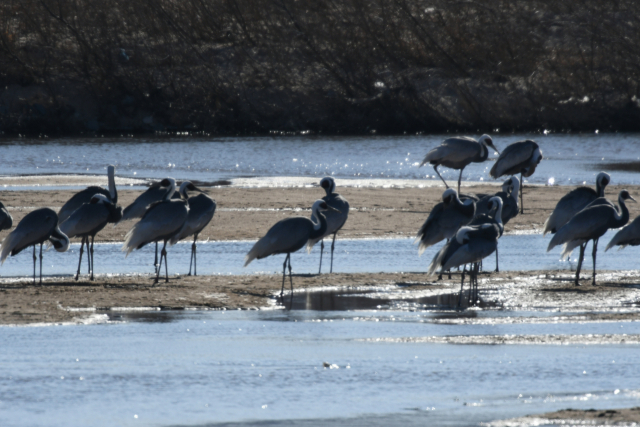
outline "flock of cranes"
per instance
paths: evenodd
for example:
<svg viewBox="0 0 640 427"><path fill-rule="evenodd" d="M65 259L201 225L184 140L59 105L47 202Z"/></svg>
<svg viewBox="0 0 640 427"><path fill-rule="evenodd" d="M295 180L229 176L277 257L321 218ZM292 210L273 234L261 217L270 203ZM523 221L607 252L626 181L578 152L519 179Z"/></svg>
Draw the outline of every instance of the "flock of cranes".
<svg viewBox="0 0 640 427"><path fill-rule="evenodd" d="M26 215L0 245L0 262L33 245L33 279L36 283L36 245L40 245L40 284L42 280L42 250L45 242L62 252L69 248L71 238L81 238L76 281L80 276L83 253L86 245L89 279L94 280L94 238L107 224L138 219L126 236L121 250L127 254L151 243L156 244L155 283L159 281L163 262L165 267L165 282L169 280L167 260L167 246L193 236L189 272L197 275L197 237L213 218L217 203L189 181L182 182L179 188L174 178L166 178L153 185L123 210L118 204L114 166L108 166L108 189L94 186L78 192L65 203L58 213L48 208L38 209ZM430 164L446 186L441 202L436 204L417 234L418 253L446 239L445 244L437 251L428 268L428 274L442 273L462 266L461 299L466 272L469 265L470 302L477 301L477 276L483 259L496 251L496 271L498 271L498 243L506 224L523 210L523 178L531 176L543 157L539 145L530 140L513 143L502 151L489 173L494 178L510 175L499 192L492 194L460 194L461 174L467 165L488 160L489 148L498 151L489 135L483 135L477 141L467 137L449 138L427 153L421 165ZM608 230L625 226L629 220L629 212L624 202L636 200L625 190L620 192L617 206L603 196L611 177L603 172L596 177L596 190L582 186L571 191L560 200L544 225L544 234L554 234L546 251L563 244L562 257L566 259L577 246L581 247L575 282L578 286L586 244L592 239L593 276L592 283L596 284L596 255L599 238ZM327 195L313 203L310 217L294 217L281 220L271 227L265 235L255 243L245 258L245 266L254 260L285 253L281 292L282 298L288 267L291 291L293 287L291 254L306 246L308 252L319 241L324 250L324 239L332 236L330 273L332 270L336 235L348 219L349 202L337 193L334 178L326 177L319 182ZM640 244L640 216L616 234L606 248ZM460 170L457 190L450 188L437 170L440 165ZM14 221L0 202L0 230L11 229ZM189 196L189 192L199 192L196 196ZM159 242L162 246L158 263ZM319 272L322 267L322 249Z"/></svg>

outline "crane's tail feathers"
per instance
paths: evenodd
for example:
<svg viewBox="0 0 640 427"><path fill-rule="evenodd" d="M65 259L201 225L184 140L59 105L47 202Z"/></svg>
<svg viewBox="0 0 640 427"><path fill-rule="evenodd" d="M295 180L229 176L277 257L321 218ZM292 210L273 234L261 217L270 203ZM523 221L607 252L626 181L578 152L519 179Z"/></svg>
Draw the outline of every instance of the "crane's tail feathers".
<svg viewBox="0 0 640 427"><path fill-rule="evenodd" d="M307 253L311 253L313 247L317 242L321 240L322 239L310 239L307 241L306 248Z"/></svg>
<svg viewBox="0 0 640 427"><path fill-rule="evenodd" d="M245 261L244 268L255 259L259 259L269 255L270 253L268 252L269 246L268 240L264 237L255 243L251 250L247 254L245 257Z"/></svg>
<svg viewBox="0 0 640 427"><path fill-rule="evenodd" d="M15 233L15 229L13 233L12 231L9 235L8 234L0 246L1 250L0 255L0 265L2 265L6 259L15 247L17 242L20 240L18 233Z"/></svg>
<svg viewBox="0 0 640 427"><path fill-rule="evenodd" d="M418 249L418 253L420 257L424 252L430 245L428 245L422 242L421 241Z"/></svg>
<svg viewBox="0 0 640 427"><path fill-rule="evenodd" d="M446 251L447 245L445 244L435 255L432 260L429 266L427 271L428 275L434 275L435 273L439 268L442 269L443 259Z"/></svg>
<svg viewBox="0 0 640 427"><path fill-rule="evenodd" d="M561 259L564 260L568 259L571 255L573 250L580 245L585 242L581 240L573 240L575 241L566 242L563 246L562 248Z"/></svg>
<svg viewBox="0 0 640 427"><path fill-rule="evenodd" d="M543 227L543 236L551 232L550 222L551 216L546 219L544 224Z"/></svg>
<svg viewBox="0 0 640 427"><path fill-rule="evenodd" d="M619 250L625 248L629 244L620 240L623 240L619 238L617 233L608 244L605 249L605 252L616 245L619 246Z"/></svg>

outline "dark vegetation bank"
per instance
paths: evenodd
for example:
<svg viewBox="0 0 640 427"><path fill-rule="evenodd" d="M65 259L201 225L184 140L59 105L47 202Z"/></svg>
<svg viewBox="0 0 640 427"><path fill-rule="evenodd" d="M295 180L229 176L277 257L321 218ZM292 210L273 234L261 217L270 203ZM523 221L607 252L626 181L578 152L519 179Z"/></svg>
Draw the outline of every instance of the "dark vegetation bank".
<svg viewBox="0 0 640 427"><path fill-rule="evenodd" d="M72 134L83 132L196 131L219 134L260 134L272 132L379 133L428 132L450 130L486 131L535 130L640 130L640 1L480 0L476 1L398 0L6 0L0 2L0 128L5 135L21 133Z"/></svg>

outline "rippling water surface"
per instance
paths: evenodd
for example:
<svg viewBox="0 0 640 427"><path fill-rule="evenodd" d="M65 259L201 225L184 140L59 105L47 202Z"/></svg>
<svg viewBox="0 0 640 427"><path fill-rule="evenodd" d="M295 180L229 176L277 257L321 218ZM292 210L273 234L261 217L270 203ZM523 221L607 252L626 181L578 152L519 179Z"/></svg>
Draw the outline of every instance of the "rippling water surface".
<svg viewBox="0 0 640 427"><path fill-rule="evenodd" d="M437 179L432 168L418 167L427 152L449 135L425 135L389 137L380 136L358 137L332 137L312 136L298 137L210 138L179 137L167 138L116 138L24 139L0 141L0 157L12 160L4 162L0 174L87 173L103 173L107 164L116 164L119 176L159 178L169 175L179 179L211 181L248 176L266 177L283 176L321 177L327 175L344 178L425 179ZM546 184L552 177L557 185L591 182L604 163L640 161L640 134L592 134L494 135L494 142L499 150L516 141L528 138L536 140L541 147L545 158L529 182ZM471 165L464 172L464 180L492 180L488 175L492 162ZM640 175L629 172L615 172L612 183L640 184ZM448 181L457 179L458 171L441 168L441 172Z"/></svg>
<svg viewBox="0 0 640 427"><path fill-rule="evenodd" d="M205 426L232 422L252 426L258 419L276 426L283 425L434 425L467 426L486 421L565 408L617 407L637 405L640 394L640 370L636 369L639 345L463 345L408 343L388 339L409 337L520 334L639 334L639 322L582 323L492 323L495 312L478 312L489 322L454 324L431 322L438 312L362 311L358 312L274 311L235 312L127 313L112 315L110 324L67 327L0 327L3 349L0 353L0 423L4 426ZM514 312L511 317L531 314Z"/></svg>
<svg viewBox="0 0 640 427"><path fill-rule="evenodd" d="M416 245L412 245L412 239L337 239L333 271L337 273L426 272L429 264L444 242L427 249L420 257ZM546 253L550 238L536 234L526 235L505 235L499 240L500 270L507 271L544 270L549 271L575 268L579 251L575 250L570 261L560 261L560 246ZM223 241L219 242L201 242L198 246L198 274L230 274L281 273L285 255L271 256L261 260L254 260L247 268L243 267L245 257L255 241ZM154 245L148 245L125 258L118 244L95 244L95 274L127 274L131 273L146 274L153 272ZM599 246L600 252L597 259L598 270L640 270L639 248L631 247L621 250L613 249L607 252L602 250L617 231L613 230L604 235ZM78 262L79 244L72 244L70 250L64 253L59 253L52 250L44 253L43 270L44 275L66 275L75 274ZM16 256L8 258L0 269L0 277L21 277L32 275L32 249L27 249ZM186 274L189 268L191 244L183 242L168 249L169 275ZM291 261L294 274L314 274L318 272L320 249L318 244L309 255L302 250L292 255ZM583 273L585 277L591 273L591 243L586 251ZM330 265L330 245L326 245L323 257L323 271L328 273ZM484 260L485 270L493 270L495 266L495 256L491 255ZM86 272L86 254L85 250L82 272Z"/></svg>

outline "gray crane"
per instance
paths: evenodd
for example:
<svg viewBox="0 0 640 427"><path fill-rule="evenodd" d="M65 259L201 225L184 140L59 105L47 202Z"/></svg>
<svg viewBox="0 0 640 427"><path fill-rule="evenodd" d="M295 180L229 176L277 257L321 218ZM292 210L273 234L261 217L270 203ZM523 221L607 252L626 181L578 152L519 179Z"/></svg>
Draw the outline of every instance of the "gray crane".
<svg viewBox="0 0 640 427"><path fill-rule="evenodd" d="M215 201L205 194L198 188L188 181L185 181L181 184L179 192L183 199L188 200L189 212L185 226L178 237L178 241L193 235L194 237L191 250L189 277L191 274L192 263L194 270L194 276L197 276L197 268L196 255L197 251L196 242L199 234L209 223L213 217L217 206ZM188 191L201 191L200 195L188 197Z"/></svg>
<svg viewBox="0 0 640 427"><path fill-rule="evenodd" d="M477 289L477 275L480 261L495 251L498 244L498 239L502 234L504 228L501 221L502 201L499 197L493 197L490 203L496 205L495 219L487 218L486 222L471 226L464 226L459 229L456 234L434 257L428 269L428 274L432 275L439 269L441 273L452 268L464 265L462 275L459 305L461 304L466 264L472 264L470 271L470 284L472 289ZM476 294L476 299L472 296L474 302L477 298Z"/></svg>
<svg viewBox="0 0 640 427"><path fill-rule="evenodd" d="M245 257L245 267L255 259L261 259L271 255L282 254L286 254L285 260L283 266L283 279L280 297L283 298L287 264L288 263L289 274L291 286L291 295L293 295L292 271L290 259L290 255L305 246L309 239L315 239L325 234L327 227L327 221L325 217L321 212L328 211L338 211L329 205L323 199L315 201L312 207L312 213L319 221L314 223L311 219L304 217L295 217L283 219L270 228L266 235L257 241Z"/></svg>
<svg viewBox="0 0 640 427"><path fill-rule="evenodd" d="M566 224L558 230L548 245L547 253L557 245L563 244L562 258L564 259L569 256L574 248L580 245L585 244L590 240L593 240L593 248L592 252L593 266L592 284L595 286L596 282L596 260L597 246L599 238L612 228L618 228L624 226L629 220L629 211L625 204L625 200L635 200L626 190L622 190L618 197L619 209L604 198L598 198L590 205L578 213ZM579 270L577 270L575 280L575 285L579 287Z"/></svg>
<svg viewBox="0 0 640 427"><path fill-rule="evenodd" d="M170 184L167 178L153 184L124 209L121 221L125 221L143 217L150 205L163 199L166 195ZM155 249L154 269L157 271L158 267L158 243L156 240ZM176 195L174 191L170 197L175 198L180 198L180 194Z"/></svg>
<svg viewBox="0 0 640 427"><path fill-rule="evenodd" d="M520 184L519 180L516 176L512 176L503 183L502 187L502 191L498 192L493 195L485 196L476 202L476 218L486 215L491 211L490 206L495 206L495 203L491 202L492 197L498 197L502 200L501 219L501 224L505 225L519 213L518 198L519 188ZM496 267L495 272L499 272L499 252L497 247L496 249ZM475 225L476 221L475 219L469 225Z"/></svg>
<svg viewBox="0 0 640 427"><path fill-rule="evenodd" d="M331 248L331 262L330 273L332 273L333 257L334 253L335 241L337 233L345 224L348 217L350 207L348 201L339 194L335 192L336 185L333 177L325 177L320 182L320 186L326 191L326 196L322 199L330 206L338 211L326 211L325 216L327 223L327 229L325 234L315 239L310 239L307 243L307 252L311 252L312 247L319 241L321 242L319 273L321 275L322 257L324 247L324 243L323 239L333 233L333 238ZM311 219L315 224L319 219L314 217L313 211Z"/></svg>
<svg viewBox="0 0 640 427"><path fill-rule="evenodd" d="M81 243L78 267L75 280L79 280L84 245L87 245L88 271L90 275L90 280L94 280L94 243L95 235L103 229L107 223L117 223L122 215L122 208L117 206L102 194L95 194L91 199L89 203L84 204L73 212L65 221L60 224L60 230L70 238L81 237ZM89 240L91 240L91 244L89 247Z"/></svg>
<svg viewBox="0 0 640 427"><path fill-rule="evenodd" d="M164 198L160 201L155 202L150 205L143 216L125 236L125 240L122 247L122 251L126 252L127 257L134 249L139 249L149 243L154 242L163 241L164 245L161 251L160 262L156 272L156 276L154 284L158 283L163 257L165 261L165 281L168 282L168 276L167 255L166 246L168 241L171 245L175 244L186 223L188 216L188 201L180 199L172 200L171 198L174 193L176 188L176 184L174 178L167 178L163 180L163 184L167 189Z"/></svg>
<svg viewBox="0 0 640 427"><path fill-rule="evenodd" d="M581 186L571 191L560 199L553 211L544 223L543 235L549 233L554 234L566 224L576 214L585 208L597 199L604 197L605 188L611 181L610 175L604 172L600 172L596 178L596 190L589 187ZM586 246L586 242L580 245L580 252L577 269L579 275L583 263Z"/></svg>
<svg viewBox="0 0 640 427"><path fill-rule="evenodd" d="M640 245L640 216L635 218L632 222L617 232L606 247L605 252L614 246L620 246L619 250L622 249L629 245L634 246Z"/></svg>
<svg viewBox="0 0 640 427"><path fill-rule="evenodd" d="M0 231L10 229L13 225L13 219L11 215L10 215L2 202L0 202Z"/></svg>
<svg viewBox="0 0 640 427"><path fill-rule="evenodd" d="M482 135L478 140L468 137L455 137L446 139L437 147L428 152L420 166L422 166L428 163L433 166L435 171L444 183L446 188L450 188L440 174L437 168L441 165L451 168L460 170L457 193L460 193L461 176L465 167L471 163L480 163L485 161L488 157L489 152L488 147L490 147L497 152L499 152L493 144L492 139L489 135Z"/></svg>
<svg viewBox="0 0 640 427"><path fill-rule="evenodd" d="M523 177L530 177L534 173L537 166L543 158L542 152L537 143L531 140L514 142L504 149L490 171L490 176L496 179L505 175L515 175L520 174L520 214L524 213L523 204L523 196L524 184Z"/></svg>
<svg viewBox="0 0 640 427"><path fill-rule="evenodd" d="M107 167L108 179L108 185L109 189L107 190L99 186L91 186L77 193L68 200L60 209L58 215L58 219L60 224L66 220L73 212L84 204L89 203L92 197L96 194L104 194L115 205L118 201L116 185L115 184L115 166L110 165Z"/></svg>
<svg viewBox="0 0 640 427"><path fill-rule="evenodd" d="M442 201L433 207L427 219L418 232L414 244L419 242L419 254L421 255L425 249L439 242L444 239L451 239L461 226L465 225L472 221L475 215L475 204L472 200L468 200L463 203L458 197L457 192L453 189L446 189L442 195Z"/></svg>
<svg viewBox="0 0 640 427"><path fill-rule="evenodd" d="M14 256L29 246L33 246L33 277L34 285L36 282L36 245L40 244L40 284L42 284L42 248L45 241L50 241L54 247L56 251L61 252L68 250L70 244L70 240L65 234L61 232L58 226L58 216L52 209L46 208L42 208L33 211L28 214L21 220L17 226L3 241L0 247L0 264L1 266L9 255Z"/></svg>

